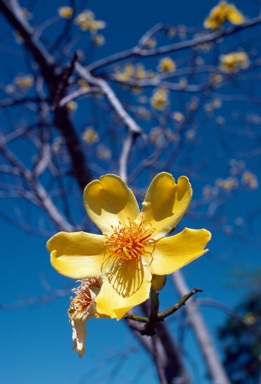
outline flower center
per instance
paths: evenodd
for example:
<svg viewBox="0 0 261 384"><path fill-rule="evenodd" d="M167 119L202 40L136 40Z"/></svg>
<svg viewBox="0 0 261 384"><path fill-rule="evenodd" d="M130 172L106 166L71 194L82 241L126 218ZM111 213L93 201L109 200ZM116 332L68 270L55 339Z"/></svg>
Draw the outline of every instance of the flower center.
<svg viewBox="0 0 261 384"><path fill-rule="evenodd" d="M108 237L107 238L106 244L108 248L108 252L112 255L117 256L121 259L128 260L138 259L145 253L144 248L147 245L152 241L151 236L155 229L151 228L147 229L143 227L143 221L139 225L129 220L129 225L122 226L120 222L116 228L112 226L113 232L111 235L104 235Z"/></svg>

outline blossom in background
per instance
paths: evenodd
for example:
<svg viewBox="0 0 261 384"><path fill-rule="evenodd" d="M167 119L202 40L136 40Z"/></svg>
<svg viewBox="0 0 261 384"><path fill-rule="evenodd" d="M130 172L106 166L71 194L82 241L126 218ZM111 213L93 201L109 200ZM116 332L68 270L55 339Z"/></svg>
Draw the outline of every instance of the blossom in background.
<svg viewBox="0 0 261 384"><path fill-rule="evenodd" d="M73 112L77 110L78 106L78 104L74 101L72 100L68 102L67 101L66 106L69 112Z"/></svg>
<svg viewBox="0 0 261 384"><path fill-rule="evenodd" d="M131 80L135 72L134 66L131 64L127 64L129 63L125 64L123 68L117 69L113 75L114 78L122 82Z"/></svg>
<svg viewBox="0 0 261 384"><path fill-rule="evenodd" d="M160 60L157 68L159 72L174 72L176 69L176 65L174 61L169 57L165 57Z"/></svg>
<svg viewBox="0 0 261 384"><path fill-rule="evenodd" d="M229 191L234 189L238 187L238 180L234 177L231 176L225 179L217 179L216 181L216 185L220 188L224 190L225 190Z"/></svg>
<svg viewBox="0 0 261 384"><path fill-rule="evenodd" d="M21 8L21 13L23 17L27 20L31 20L33 16L32 15L28 9L26 8Z"/></svg>
<svg viewBox="0 0 261 384"><path fill-rule="evenodd" d="M246 186L247 186L251 189L257 189L258 187L258 180L256 176L256 175L249 171L245 171L242 176L242 183Z"/></svg>
<svg viewBox="0 0 261 384"><path fill-rule="evenodd" d="M218 29L225 21L228 21L236 25L243 23L245 19L242 13L237 9L235 5L228 3L225 1L221 1L218 5L211 9L211 10L208 16L205 20L204 23L204 27L207 28L214 30Z"/></svg>
<svg viewBox="0 0 261 384"><path fill-rule="evenodd" d="M111 158L111 150L109 148L102 144L99 144L96 149L96 154L98 158L102 159L107 160Z"/></svg>
<svg viewBox="0 0 261 384"><path fill-rule="evenodd" d="M63 6L58 8L58 13L61 18L70 19L72 17L73 13L74 12L72 7L67 6Z"/></svg>
<svg viewBox="0 0 261 384"><path fill-rule="evenodd" d="M104 36L100 34L96 34L95 37L94 35L92 40L94 43L95 44L99 46L101 46L105 44L105 40Z"/></svg>
<svg viewBox="0 0 261 384"><path fill-rule="evenodd" d="M77 26L78 25L82 31L88 31L93 33L97 31L97 30L104 29L106 25L107 24L103 21L99 20L95 20L95 16L94 13L88 10L86 10L82 12L75 18L75 22Z"/></svg>
<svg viewBox="0 0 261 384"><path fill-rule="evenodd" d="M131 80L136 80L138 81L153 77L154 73L151 71L146 71L143 66L144 65L138 64L135 67L134 65L130 63L126 63L123 68L117 68L114 73L113 76L116 80L124 82L127 82Z"/></svg>
<svg viewBox="0 0 261 384"><path fill-rule="evenodd" d="M211 237L211 233L204 229L196 230L186 228L175 236L165 237L178 223L185 213L191 201L192 191L188 178L184 176L180 177L177 183L170 174L163 172L155 176L148 189L140 211L138 204L134 195L121 178L115 175L105 175L100 178L89 183L84 190L84 204L89 217L98 227L101 231L102 235L80 232L65 233L61 232L53 236L47 243L47 247L51 254L51 264L59 273L72 278L81 279L102 276L103 282L100 291L95 300L97 312L119 320L131 308L145 301L149 297L151 286L152 275L164 275L172 273L207 252L204 248Z"/></svg>
<svg viewBox="0 0 261 384"><path fill-rule="evenodd" d="M97 132L91 127L88 127L83 134L83 139L86 143L91 144L99 141L99 136Z"/></svg>
<svg viewBox="0 0 261 384"><path fill-rule="evenodd" d="M184 114L180 112L174 112L172 115L172 117L175 122L180 122L178 123L184 122L185 118Z"/></svg>
<svg viewBox="0 0 261 384"><path fill-rule="evenodd" d="M29 89L33 84L34 83L34 79L32 75L21 75L23 76L18 76L14 78L14 84L20 88L20 89L25 90Z"/></svg>
<svg viewBox="0 0 261 384"><path fill-rule="evenodd" d="M154 109L159 110L165 109L168 104L168 90L164 88L159 88L155 90L150 100L151 104Z"/></svg>
<svg viewBox="0 0 261 384"><path fill-rule="evenodd" d="M79 287L73 290L73 292L76 296L71 300L70 307L68 311L69 318L72 326L72 331L73 349L76 349L79 357L82 357L85 351L86 327L86 321L91 317L104 317L97 313L96 308L95 299L100 290L102 282L99 278L82 279Z"/></svg>
<svg viewBox="0 0 261 384"><path fill-rule="evenodd" d="M220 56L220 68L223 72L230 73L234 73L241 69L245 69L248 68L249 64L249 60L248 55L244 52L233 52L228 54Z"/></svg>

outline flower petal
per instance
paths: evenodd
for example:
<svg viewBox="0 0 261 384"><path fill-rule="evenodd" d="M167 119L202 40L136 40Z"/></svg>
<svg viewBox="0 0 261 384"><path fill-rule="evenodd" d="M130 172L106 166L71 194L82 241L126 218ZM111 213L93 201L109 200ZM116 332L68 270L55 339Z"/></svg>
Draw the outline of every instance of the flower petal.
<svg viewBox="0 0 261 384"><path fill-rule="evenodd" d="M183 231L176 235L164 238L155 243L155 249L153 253L153 260L150 267L153 274L162 275L169 274L181 268L195 259L207 252L208 250L204 248L209 240L211 239L211 233L204 229L196 230L185 228Z"/></svg>
<svg viewBox="0 0 261 384"><path fill-rule="evenodd" d="M77 352L79 357L81 358L85 352L85 343L87 331L86 330L86 320L85 320L81 318L78 318L71 321L72 329L72 331L73 349L76 349Z"/></svg>
<svg viewBox="0 0 261 384"><path fill-rule="evenodd" d="M192 195L192 189L187 177L183 176L178 179L178 183L176 184L174 179L171 174L164 172L157 175L152 181L149 187L143 203L141 215L143 218L145 227L149 225L156 229L152 236L154 239L158 239L164 236L174 228L184 215L190 203Z"/></svg>
<svg viewBox="0 0 261 384"><path fill-rule="evenodd" d="M129 189L121 178L115 175L105 175L100 178L100 180L94 180L87 185L84 191L84 204L87 212L92 221L94 222L103 233L111 233L112 229L111 226L118 226L119 221L123 224L127 223L129 219L133 221L139 214L140 210L136 199L132 191Z"/></svg>
<svg viewBox="0 0 261 384"><path fill-rule="evenodd" d="M106 250L105 242L106 240L104 236L91 234L83 232L71 232L73 233L60 232L52 237L47 243L47 247L51 254L51 264L58 272L68 277L79 279L90 277L95 277L103 274L102 267Z"/></svg>
<svg viewBox="0 0 261 384"><path fill-rule="evenodd" d="M143 280L140 282L139 289L135 291L132 295L124 296L117 292L123 292L115 289L108 279L104 280L100 293L96 296L96 308L99 313L104 314L112 318L121 319L129 309L143 302L148 299L150 293L151 281L152 276L151 275L149 266L143 266L143 272L142 274ZM126 289L126 285L130 286L135 283L131 282L128 274L128 270L127 268L125 276L122 276L122 279L125 278L124 284Z"/></svg>

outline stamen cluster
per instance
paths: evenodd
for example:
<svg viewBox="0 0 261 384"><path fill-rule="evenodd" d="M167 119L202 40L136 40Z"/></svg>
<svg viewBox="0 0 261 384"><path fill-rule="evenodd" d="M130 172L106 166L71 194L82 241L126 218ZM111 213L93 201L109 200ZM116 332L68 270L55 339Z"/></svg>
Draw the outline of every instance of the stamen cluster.
<svg viewBox="0 0 261 384"><path fill-rule="evenodd" d="M129 225L122 225L120 221L117 227L112 226L113 232L111 235L106 235L107 239L106 244L109 249L109 253L116 256L121 259L127 260L131 260L140 258L144 252L144 248L148 243L151 236L154 230L151 228L147 229L143 227L143 222L141 221L139 225L129 220Z"/></svg>

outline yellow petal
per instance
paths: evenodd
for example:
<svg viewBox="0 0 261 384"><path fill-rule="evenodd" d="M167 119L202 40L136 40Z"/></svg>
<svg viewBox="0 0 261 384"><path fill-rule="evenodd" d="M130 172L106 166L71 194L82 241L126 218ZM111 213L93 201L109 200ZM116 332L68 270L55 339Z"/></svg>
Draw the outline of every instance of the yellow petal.
<svg viewBox="0 0 261 384"><path fill-rule="evenodd" d="M58 272L68 277L79 279L90 277L95 277L100 275L103 273L102 268L106 247L104 243L106 239L101 235L96 235L83 232L71 232L73 233L60 232L52 237L47 243L47 247L51 254L51 264Z"/></svg>
<svg viewBox="0 0 261 384"><path fill-rule="evenodd" d="M207 243L211 238L211 233L204 229L196 230L185 228L183 231L176 235L170 237L166 237L161 239L155 243L155 249L153 253L153 260L150 267L153 274L163 275L172 273L194 260L208 251L205 247Z"/></svg>
<svg viewBox="0 0 261 384"><path fill-rule="evenodd" d="M142 210L141 214L144 220L144 227L151 225L156 230L152 235L154 239L158 239L164 236L173 229L184 215L190 203L192 195L192 189L187 177L183 176L178 179L178 183L176 184L174 179L170 173L162 172L153 179L149 187L142 206Z"/></svg>
<svg viewBox="0 0 261 384"><path fill-rule="evenodd" d="M92 221L96 224L103 233L111 233L112 230L111 226L118 226L119 221L123 224L128 223L128 219L135 220L139 213L139 207L133 192L128 188L121 178L115 175L105 175L100 178L100 180L95 180L87 185L84 191L84 204L87 212Z"/></svg>
<svg viewBox="0 0 261 384"><path fill-rule="evenodd" d="M109 279L104 280L100 293L96 296L96 309L99 313L104 314L112 318L120 319L125 315L128 310L137 305L143 302L149 298L151 283L151 279L152 277L148 266L143 266L143 270L142 275L143 279L139 285L140 285L138 290L130 296L124 297L115 290L109 280ZM131 281L124 282L125 286L127 284L131 286ZM127 272L126 274L125 279L128 280L129 278Z"/></svg>
<svg viewBox="0 0 261 384"><path fill-rule="evenodd" d="M231 4L227 6L227 19L233 24L240 24L244 22L245 20L245 19L242 13L240 13L236 7L233 5Z"/></svg>

